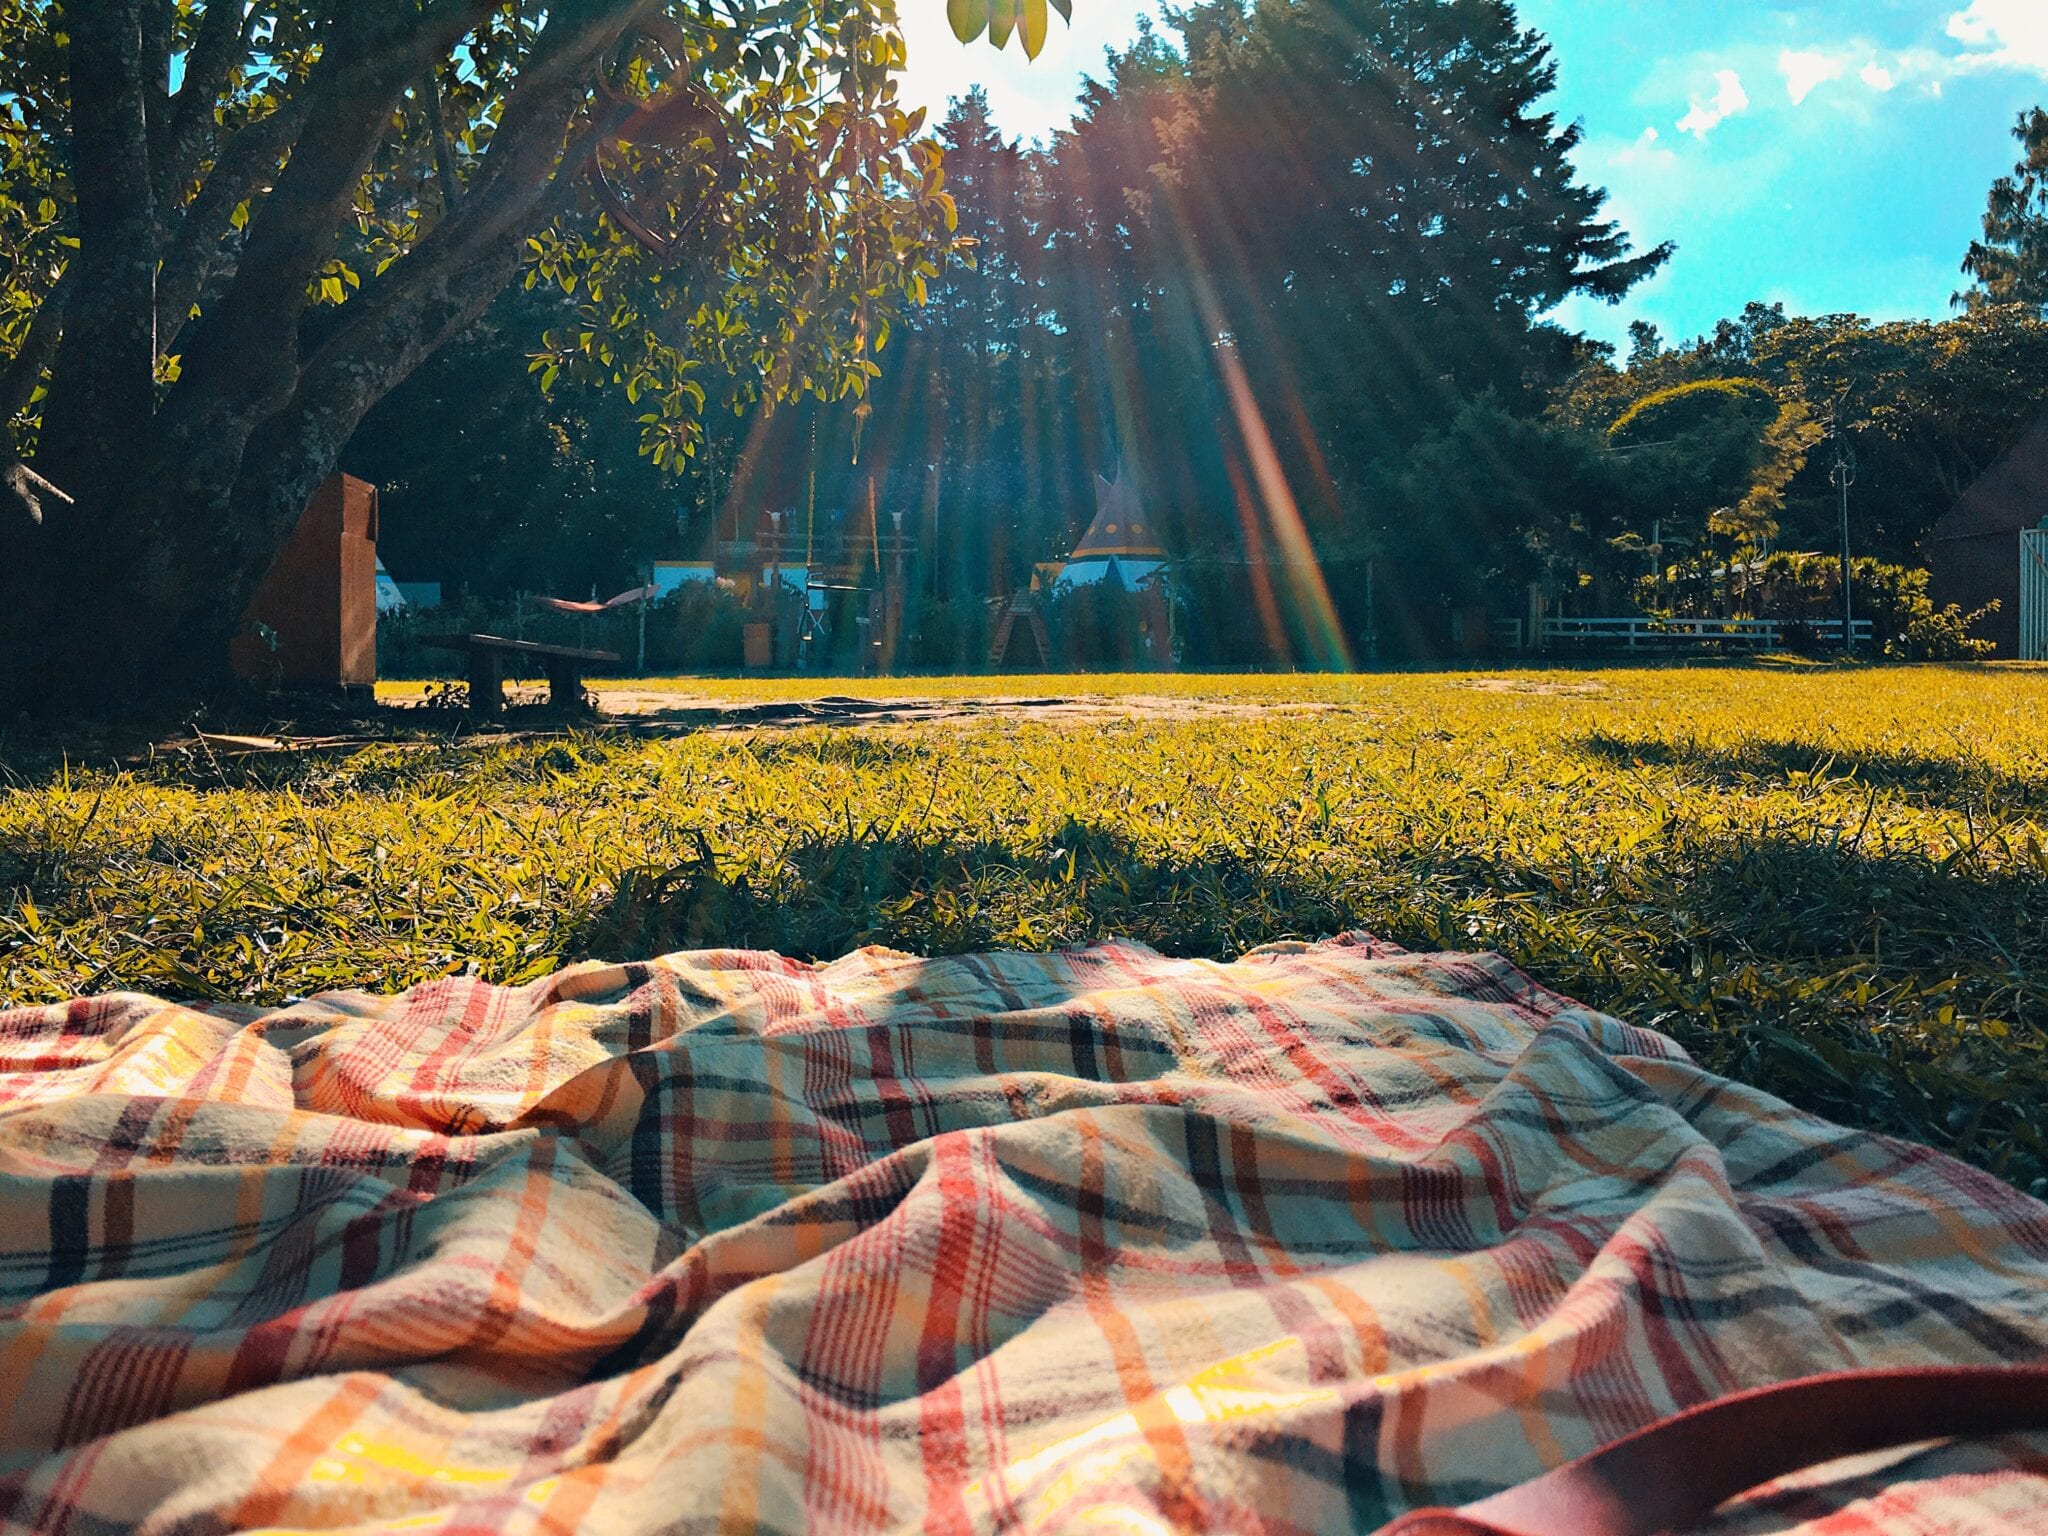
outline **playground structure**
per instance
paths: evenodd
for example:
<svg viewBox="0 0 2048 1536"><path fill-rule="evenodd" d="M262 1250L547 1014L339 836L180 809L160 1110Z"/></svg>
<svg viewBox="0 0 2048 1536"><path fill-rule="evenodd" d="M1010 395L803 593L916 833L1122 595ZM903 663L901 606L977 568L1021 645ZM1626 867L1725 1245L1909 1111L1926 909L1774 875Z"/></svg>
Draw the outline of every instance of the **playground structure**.
<svg viewBox="0 0 2048 1536"><path fill-rule="evenodd" d="M1055 664L1046 615L1047 604L1095 590L1126 593L1136 610L1135 658L1145 666L1171 669L1174 664L1173 606L1169 584L1170 564L1132 476L1120 473L1114 481L1096 476L1096 515L1067 558L1037 565L1029 589L994 600L999 613L991 638L987 665L996 670L1013 664L1020 635L1029 637L1036 647L1038 664L1049 669Z"/></svg>
<svg viewBox="0 0 2048 1536"><path fill-rule="evenodd" d="M535 608L590 618L594 627L575 643L588 648L603 628L596 622L624 604L637 608L642 620L638 636L611 633L617 650L639 653L635 669L646 668L646 604L690 588L715 589L742 610L737 660L748 670L841 670L864 676L891 673L903 665L966 660L929 631L914 634L928 610L918 596L932 571L921 572L916 523L902 507L883 509L871 483L865 504L820 518L814 490L806 506L737 511L705 558L656 561L642 571L642 584L607 600L537 599ZM1115 480L1097 479L1095 516L1065 557L1036 564L1028 586L989 597L984 627L950 630L962 620L941 605L938 635L987 644L986 664L995 670L1022 664L1050 670L1065 660L1171 670L1176 662L1171 567L1131 476ZM1056 651L1052 631L1063 624L1075 630Z"/></svg>
<svg viewBox="0 0 2048 1536"><path fill-rule="evenodd" d="M903 512L879 513L871 500L865 516L822 531L809 515L799 536L794 511L762 511L752 537L719 543L714 564L720 580L729 581L749 611L746 663L749 668L777 666L815 669L848 652L837 640L852 635L851 655L861 676L892 671L903 642L906 603L917 543L905 530Z"/></svg>
<svg viewBox="0 0 2048 1536"><path fill-rule="evenodd" d="M1001 616L993 633L987 663L991 670L999 670L1012 664L1011 651L1017 637L1017 627L1020 621L1036 647L1038 662L1042 669L1050 670L1053 664L1050 636L1039 603L1039 594L1035 582L1033 590L1014 594L998 601L1002 604Z"/></svg>

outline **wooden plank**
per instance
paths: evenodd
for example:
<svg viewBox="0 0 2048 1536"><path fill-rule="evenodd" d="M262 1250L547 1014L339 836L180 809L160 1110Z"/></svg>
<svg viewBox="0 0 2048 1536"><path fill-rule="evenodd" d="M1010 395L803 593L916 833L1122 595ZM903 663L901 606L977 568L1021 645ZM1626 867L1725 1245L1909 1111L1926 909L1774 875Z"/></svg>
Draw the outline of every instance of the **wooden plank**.
<svg viewBox="0 0 2048 1536"><path fill-rule="evenodd" d="M612 652L555 645L482 634L421 636L418 643L431 648L466 651L490 651L542 657L554 657L588 662L617 663L621 656Z"/></svg>

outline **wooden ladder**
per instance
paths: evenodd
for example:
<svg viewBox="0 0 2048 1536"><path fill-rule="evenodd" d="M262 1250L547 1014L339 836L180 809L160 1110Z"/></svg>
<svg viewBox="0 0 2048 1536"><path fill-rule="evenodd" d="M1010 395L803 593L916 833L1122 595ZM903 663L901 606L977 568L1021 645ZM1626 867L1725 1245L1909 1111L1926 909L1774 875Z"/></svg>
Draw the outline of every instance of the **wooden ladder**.
<svg viewBox="0 0 2048 1536"><path fill-rule="evenodd" d="M1042 616L1029 598L1020 598L1012 601L1003 614L991 644L987 665L993 669L1005 666L1017 619L1025 619L1038 650L1039 666L1048 668L1051 664L1049 636Z"/></svg>

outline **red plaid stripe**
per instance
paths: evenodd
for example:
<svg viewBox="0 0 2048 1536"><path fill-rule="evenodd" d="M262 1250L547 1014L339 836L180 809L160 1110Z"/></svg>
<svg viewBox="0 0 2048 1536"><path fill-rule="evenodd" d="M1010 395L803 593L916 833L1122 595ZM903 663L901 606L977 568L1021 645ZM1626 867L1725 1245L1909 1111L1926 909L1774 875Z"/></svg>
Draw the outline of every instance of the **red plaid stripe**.
<svg viewBox="0 0 2048 1536"><path fill-rule="evenodd" d="M2048 1209L1947 1158L1824 1123L1699 1070L1670 1040L1582 1009L1489 956L1414 956L1361 936L1279 947L1230 965L1168 960L1135 946L924 961L868 950L823 967L728 951L576 969L520 989L445 981L390 1000L340 993L270 1014L179 1007L125 994L0 1015L0 1522L6 1530L284 1527L462 1531L1172 1529L1343 1531L1507 1488L1682 1407L1750 1386L1841 1367L1996 1362L2048 1355ZM1724 1530L2048 1531L2048 1443L2016 1438L1792 1480L1721 1513Z"/></svg>

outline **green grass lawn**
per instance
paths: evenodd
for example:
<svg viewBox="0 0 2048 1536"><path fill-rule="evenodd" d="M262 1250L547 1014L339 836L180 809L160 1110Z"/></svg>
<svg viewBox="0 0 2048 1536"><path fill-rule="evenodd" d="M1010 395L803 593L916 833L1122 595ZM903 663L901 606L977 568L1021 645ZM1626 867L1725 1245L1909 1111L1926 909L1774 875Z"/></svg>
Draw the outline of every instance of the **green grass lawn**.
<svg viewBox="0 0 2048 1536"><path fill-rule="evenodd" d="M1120 933L1175 953L1229 956L1263 942L1362 927L1411 946L1497 947L1555 987L1677 1037L1709 1064L1840 1119L1934 1142L2041 1192L2048 1177L2048 671L2017 668L1785 669L1760 667L1294 678L1187 677L633 682L619 686L723 701L810 697L1147 696L1129 719L982 717L847 729L717 731L650 739L613 731L481 744L435 735L342 751L231 760L194 746L118 771L65 764L48 744L5 743L10 785L0 795L0 997L20 1003L113 988L268 1001L342 985L385 989L472 968L501 981L534 977L576 958L737 944L821 957L867 942L923 951L1052 946Z"/></svg>

